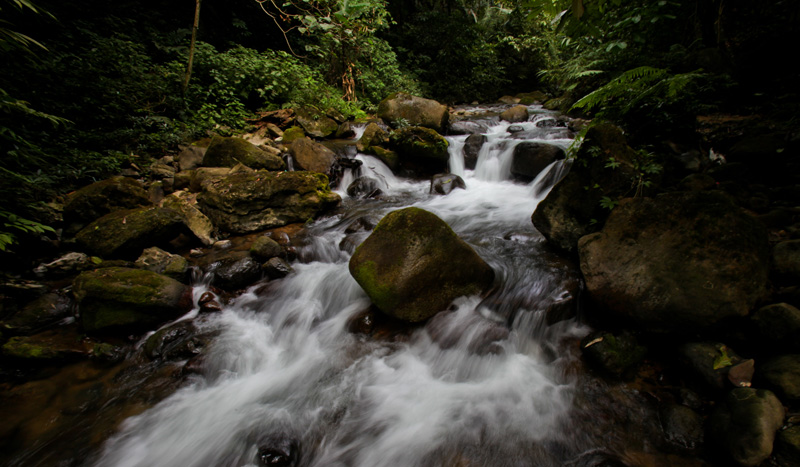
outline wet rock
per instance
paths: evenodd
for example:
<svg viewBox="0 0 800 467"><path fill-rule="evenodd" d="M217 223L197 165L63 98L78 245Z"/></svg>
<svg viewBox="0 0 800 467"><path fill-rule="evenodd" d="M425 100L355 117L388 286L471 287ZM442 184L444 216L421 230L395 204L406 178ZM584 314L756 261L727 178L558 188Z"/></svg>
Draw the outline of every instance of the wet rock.
<svg viewBox="0 0 800 467"><path fill-rule="evenodd" d="M800 310L793 306L786 303L778 303L763 307L756 311L751 318L754 324L758 335L764 346L780 350L786 350L794 352L800 352Z"/></svg>
<svg viewBox="0 0 800 467"><path fill-rule="evenodd" d="M500 119L511 123L524 122L528 120L529 116L528 110L526 106L522 105L516 105L504 111L500 114Z"/></svg>
<svg viewBox="0 0 800 467"><path fill-rule="evenodd" d="M365 176L361 176L356 179L348 186L346 191L349 196L355 198L375 198L381 196L383 193L380 182L374 178Z"/></svg>
<svg viewBox="0 0 800 467"><path fill-rule="evenodd" d="M452 174L438 174L433 176L428 193L446 195L457 189L466 189L466 185L464 181L460 176Z"/></svg>
<svg viewBox="0 0 800 467"><path fill-rule="evenodd" d="M390 95L379 103L378 107L377 116L387 122L394 127L398 126L401 121L409 125L425 127L440 133L446 131L449 120L449 113L447 107L435 101L414 96L406 93L399 92Z"/></svg>
<svg viewBox="0 0 800 467"><path fill-rule="evenodd" d="M233 291L245 288L258 281L261 277L261 266L256 260L248 256L242 258L230 257L221 260L212 264L210 269L214 276L212 280L213 285L227 291Z"/></svg>
<svg viewBox="0 0 800 467"><path fill-rule="evenodd" d="M76 339L74 334L67 334L55 331L46 331L32 336L19 336L10 338L2 347L2 353L4 357L33 364L48 364L72 361L88 357L89 349Z"/></svg>
<svg viewBox="0 0 800 467"><path fill-rule="evenodd" d="M108 343L103 342L93 343L89 356L93 361L111 364L118 363L124 359L126 355L126 350L122 347L121 347Z"/></svg>
<svg viewBox="0 0 800 467"><path fill-rule="evenodd" d="M268 467L292 467L296 465L299 457L300 446L298 441L291 437L281 434L274 434L265 437L258 442L258 465Z"/></svg>
<svg viewBox="0 0 800 467"><path fill-rule="evenodd" d="M270 259L262 265L262 269L266 277L267 277L271 280L278 279L285 277L292 272L292 269L288 262L283 259L278 257L275 257Z"/></svg>
<svg viewBox="0 0 800 467"><path fill-rule="evenodd" d="M347 322L347 328L349 332L354 334L371 335L375 328L377 312L371 307L350 317Z"/></svg>
<svg viewBox="0 0 800 467"><path fill-rule="evenodd" d="M390 213L382 219L370 236L358 248L348 264L351 274L375 304L382 312L409 322L422 321L445 309L456 297L480 294L492 286L495 271L477 255L473 249L457 236L447 224L432 213L416 208L407 208Z"/></svg>
<svg viewBox="0 0 800 467"><path fill-rule="evenodd" d="M694 449L702 445L704 440L704 435L703 418L693 410L683 405L675 404L668 404L660 409L659 414L663 431L666 439L671 443L686 449Z"/></svg>
<svg viewBox="0 0 800 467"><path fill-rule="evenodd" d="M750 387L755 371L755 361L752 359L747 359L731 366L727 375L728 381L736 387Z"/></svg>
<svg viewBox="0 0 800 467"><path fill-rule="evenodd" d="M282 255L283 251L282 247L275 240L265 235L259 237L254 241L249 250L250 255L258 260L263 261Z"/></svg>
<svg viewBox="0 0 800 467"><path fill-rule="evenodd" d="M779 398L786 403L795 403L800 401L800 355L796 354L774 357L764 362L759 368L758 376L763 385L775 391Z"/></svg>
<svg viewBox="0 0 800 467"><path fill-rule="evenodd" d="M604 196L615 198L629 192L635 172L633 168L636 155L635 151L627 145L626 139L618 127L608 124L599 124L589 129L577 156L579 163L573 164L569 173L552 189L548 195L537 207L532 216L532 221L537 230L543 234L551 245L568 252L576 251L579 238L596 230L603 223L609 212L600 205L600 200ZM585 189L596 185L600 185L599 189ZM610 167L612 160L617 168Z"/></svg>
<svg viewBox="0 0 800 467"><path fill-rule="evenodd" d="M70 317L72 317L72 301L70 297L57 293L50 292L43 295L26 305L19 311L4 321L2 327L4 331L13 334L30 334Z"/></svg>
<svg viewBox="0 0 800 467"><path fill-rule="evenodd" d="M389 149L384 148L380 146L371 146L366 152L375 156L388 167L393 171L396 171L400 166L400 158L397 152Z"/></svg>
<svg viewBox="0 0 800 467"><path fill-rule="evenodd" d="M368 151L369 148L373 146L381 146L387 144L389 141L389 133L377 123L371 122L366 127L361 137L357 143L357 150L363 152Z"/></svg>
<svg viewBox="0 0 800 467"><path fill-rule="evenodd" d="M76 232L89 223L114 211L130 209L152 205L148 194L139 182L126 177L118 176L92 184L78 190L69 196L64 206L64 221L70 231Z"/></svg>
<svg viewBox="0 0 800 467"><path fill-rule="evenodd" d="M797 465L800 460L800 426L793 426L778 433L774 446L774 457L779 467L789 467Z"/></svg>
<svg viewBox="0 0 800 467"><path fill-rule="evenodd" d="M191 193L187 191L179 191L173 193L166 197L162 203L162 207L172 209L180 214L186 227L205 245L211 245L216 241L215 234L215 228L210 219L197 208L196 194Z"/></svg>
<svg viewBox="0 0 800 467"><path fill-rule="evenodd" d="M231 174L208 184L203 192L198 197L198 204L201 210L205 214L220 228L233 233L248 233L297 222L305 222L320 213L339 204L341 200L339 196L331 191L328 185L328 178L322 174L307 172L276 172L258 171L256 172Z"/></svg>
<svg viewBox="0 0 800 467"><path fill-rule="evenodd" d="M486 136L482 134L473 134L467 137L463 150L464 152L464 157L465 169L474 170L476 166L480 150L487 140Z"/></svg>
<svg viewBox="0 0 800 467"><path fill-rule="evenodd" d="M776 432L783 424L784 409L773 393L767 390L748 388L738 388L730 391L725 399L720 403L710 419L710 436L733 461L742 466L756 466L771 455Z"/></svg>
<svg viewBox="0 0 800 467"><path fill-rule="evenodd" d="M203 165L207 167L233 167L238 164L242 164L252 169L283 170L285 166L282 159L278 156L264 149L258 147L240 138L215 136L212 140L204 157L203 161Z"/></svg>
<svg viewBox="0 0 800 467"><path fill-rule="evenodd" d="M769 259L766 231L761 223L737 209L726 197L714 192L663 194L653 199L625 199L612 212L601 232L585 236L579 242L580 265L590 297L619 316L655 331L693 332L713 325L726 318L746 315L766 291Z"/></svg>
<svg viewBox="0 0 800 467"><path fill-rule="evenodd" d="M451 122L448 129L448 134L453 135L462 135L466 134L473 135L479 135L485 132L489 125L484 122L479 122L467 120Z"/></svg>
<svg viewBox="0 0 800 467"><path fill-rule="evenodd" d="M61 277L72 274L75 274L93 267L94 263L88 255L78 252L70 252L49 263L42 263L33 270L40 277L48 276L57 277Z"/></svg>
<svg viewBox="0 0 800 467"><path fill-rule="evenodd" d="M527 181L531 181L543 170L549 165L557 160L561 160L565 158L565 154L564 150L557 146L552 144L536 142L521 142L514 149L511 170L512 175L520 179Z"/></svg>
<svg viewBox="0 0 800 467"><path fill-rule="evenodd" d="M350 234L362 231L370 231L374 229L375 223L370 219L366 217L360 217L346 227L345 232L346 234Z"/></svg>
<svg viewBox="0 0 800 467"><path fill-rule="evenodd" d="M295 170L304 170L321 173L330 176L336 159L334 152L321 144L315 142L308 138L301 138L292 142L289 151L296 163Z"/></svg>
<svg viewBox="0 0 800 467"><path fill-rule="evenodd" d="M137 268L148 270L158 273L182 282L186 282L188 278L189 265L187 260L179 255L169 253L157 247L152 247L144 250L141 255L134 263Z"/></svg>
<svg viewBox="0 0 800 467"><path fill-rule="evenodd" d="M337 121L328 116L324 111L312 106L304 106L295 109L296 117L296 123L302 127L306 134L316 138L325 138L335 133L339 127Z"/></svg>
<svg viewBox="0 0 800 467"><path fill-rule="evenodd" d="M545 117L538 119L535 123L535 127L540 128L554 128L558 126L558 122L555 118L551 117Z"/></svg>
<svg viewBox="0 0 800 467"><path fill-rule="evenodd" d="M445 172L449 158L448 148L449 144L445 138L435 131L427 128L419 127L407 127L393 131L390 137L391 143L399 155L402 166L413 171L425 174L433 174Z"/></svg>
<svg viewBox="0 0 800 467"><path fill-rule="evenodd" d="M79 232L76 236L77 241L88 251L104 258L136 258L144 248L152 246L162 246L187 230L179 213L171 209L158 207L147 207L114 212L106 215L90 224Z"/></svg>
<svg viewBox="0 0 800 467"><path fill-rule="evenodd" d="M195 169L202 165L207 148L193 145L188 146L180 146L180 152L177 157L178 166L181 171L185 171Z"/></svg>
<svg viewBox="0 0 800 467"><path fill-rule="evenodd" d="M336 131L335 136L338 139L351 139L356 136L355 125L353 122L345 122L341 123Z"/></svg>
<svg viewBox="0 0 800 467"><path fill-rule="evenodd" d="M149 329L168 320L173 319L190 310L192 305L191 288L171 278L149 271L127 268L113 267L84 272L73 281L73 294L78 302L83 328L88 333L133 333Z"/></svg>
<svg viewBox="0 0 800 467"><path fill-rule="evenodd" d="M168 360L181 360L188 359L200 354L206 343L198 334L198 330L190 321L182 321L168 327L161 329L148 338L143 347L144 354L151 360L159 359Z"/></svg>
<svg viewBox="0 0 800 467"><path fill-rule="evenodd" d="M800 281L800 240L791 240L777 243L773 249L773 259L775 272L782 278L795 282Z"/></svg>
<svg viewBox="0 0 800 467"><path fill-rule="evenodd" d="M682 360L692 373L711 387L718 390L723 390L731 387L731 383L728 378L728 374L732 366L740 364L743 360L735 351L721 343L709 342L692 342L681 345L677 350Z"/></svg>
<svg viewBox="0 0 800 467"><path fill-rule="evenodd" d="M639 345L635 337L628 333L620 333L616 334L605 331L594 331L581 340L581 350L585 359L593 366L619 378L628 370L642 361L647 351L645 347Z"/></svg>

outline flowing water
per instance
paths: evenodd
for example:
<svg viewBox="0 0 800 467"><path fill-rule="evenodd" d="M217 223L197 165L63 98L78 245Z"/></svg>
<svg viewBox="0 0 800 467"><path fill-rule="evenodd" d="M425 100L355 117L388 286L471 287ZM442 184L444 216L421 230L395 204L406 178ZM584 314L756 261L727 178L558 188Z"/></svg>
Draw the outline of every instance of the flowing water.
<svg viewBox="0 0 800 467"><path fill-rule="evenodd" d="M560 309L574 310L581 284L576 270L545 249L542 236L532 227L531 214L555 182L569 169L564 161L555 162L530 183L512 180L509 168L514 146L522 141L546 141L566 148L570 143L562 128L540 128L536 123L548 115L536 115L512 136L505 122L485 121L487 139L474 170L465 169L463 150L465 136L450 137L450 171L463 176L467 187L444 196L429 194L429 182L399 178L376 158L358 153L361 173L345 173L340 186L344 208L308 227L309 237L289 277L249 290L199 326L219 333L206 354L204 375L192 376L183 387L147 411L126 420L93 461L99 466L171 466L256 465L269 462L269 453L277 449L302 466L470 466L565 465L588 447L574 435L575 379L568 370L572 356L561 344L587 332L572 319L547 325L547 314ZM370 306L369 300L347 271L349 256L369 232L345 233L346 228L363 217L373 223L392 210L414 205L439 215L496 270L496 288L486 297L463 297L426 324L387 338L372 338L348 331L351 321ZM384 195L376 200L351 199L343 190L359 174L378 179Z"/></svg>

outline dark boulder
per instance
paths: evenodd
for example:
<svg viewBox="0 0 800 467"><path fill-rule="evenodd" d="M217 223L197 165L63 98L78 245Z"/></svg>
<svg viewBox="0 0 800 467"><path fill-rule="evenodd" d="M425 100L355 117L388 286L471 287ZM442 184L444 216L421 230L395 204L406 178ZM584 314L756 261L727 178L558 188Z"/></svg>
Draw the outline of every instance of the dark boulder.
<svg viewBox="0 0 800 467"><path fill-rule="evenodd" d="M422 321L447 308L454 299L463 296L480 294L491 287L494 277L493 269L481 259L474 250L456 235L446 223L433 214L418 208L407 208L390 213L381 220L372 233L357 249L349 264L350 272L372 301L382 312L409 322Z"/></svg>
<svg viewBox="0 0 800 467"><path fill-rule="evenodd" d="M279 279L285 277L291 273L293 269L287 261L278 257L273 257L264 263L261 268L265 276L271 280Z"/></svg>
<svg viewBox="0 0 800 467"><path fill-rule="evenodd" d="M50 330L30 336L22 336L12 337L2 345L2 356L7 359L15 360L30 365L44 365L64 363L87 358L91 350L89 344L75 338L74 333L59 332L59 330Z"/></svg>
<svg viewBox="0 0 800 467"><path fill-rule="evenodd" d="M800 282L800 240L788 240L775 245L773 249L773 259L775 271L780 279L784 279L788 281Z"/></svg>
<svg viewBox="0 0 800 467"><path fill-rule="evenodd" d="M527 181L531 181L543 170L552 163L558 160L563 160L566 156L564 150L558 146L552 144L537 142L521 142L514 149L511 170L512 175L520 179Z"/></svg>
<svg viewBox="0 0 800 467"><path fill-rule="evenodd" d="M731 348L721 343L711 342L690 342L678 346L678 353L683 366L689 370L688 374L692 375L711 388L718 391L729 389L733 383L729 377L731 370L745 361Z"/></svg>
<svg viewBox="0 0 800 467"><path fill-rule="evenodd" d="M628 370L642 361L646 353L646 348L640 345L631 333L613 333L605 331L597 331L591 333L581 340L581 350L584 357L592 366L613 376L620 377Z"/></svg>
<svg viewBox="0 0 800 467"><path fill-rule="evenodd" d="M759 368L758 374L759 380L765 386L773 390L785 404L794 404L800 401L800 355L796 354L790 355L784 355L772 358L764 362Z"/></svg>
<svg viewBox="0 0 800 467"><path fill-rule="evenodd" d="M263 234L254 241L249 250L250 255L258 260L265 261L271 258L281 256L283 253L283 248L275 240Z"/></svg>
<svg viewBox="0 0 800 467"><path fill-rule="evenodd" d="M253 169L282 170L285 168L282 158L273 153L256 146L240 138L215 136L212 140L204 157L203 161L203 165L207 167L233 167L238 164L242 164Z"/></svg>
<svg viewBox="0 0 800 467"><path fill-rule="evenodd" d="M464 181L460 176L452 174L437 174L432 177L430 186L429 193L434 194L446 195L457 189L466 189L466 185Z"/></svg>
<svg viewBox="0 0 800 467"><path fill-rule="evenodd" d="M261 265L255 260L249 256L238 258L235 256L230 256L212 264L209 269L213 274L212 285L228 291L233 291L245 288L258 281L261 277Z"/></svg>
<svg viewBox="0 0 800 467"><path fill-rule="evenodd" d="M745 316L766 292L768 274L769 254L766 231L761 223L738 209L723 195L713 192L663 194L655 198L625 199L612 212L601 232L585 236L579 242L580 266L591 298L617 315L654 331L696 332L730 317Z"/></svg>
<svg viewBox="0 0 800 467"><path fill-rule="evenodd" d="M400 122L414 126L420 126L432 129L440 133L446 131L449 119L449 113L447 107L435 101L414 96L406 93L399 92L391 95L378 104L377 116L393 126L398 126Z"/></svg>
<svg viewBox="0 0 800 467"><path fill-rule="evenodd" d="M786 303L778 303L762 307L752 315L752 319L757 334L765 348L795 352L800 352L800 310L793 306Z"/></svg>
<svg viewBox="0 0 800 467"><path fill-rule="evenodd" d="M475 169L479 155L481 149L487 140L486 136L482 134L473 134L466 139L463 150L464 152L464 160L465 168L471 170Z"/></svg>
<svg viewBox="0 0 800 467"><path fill-rule="evenodd" d="M64 206L64 220L69 229L76 232L89 223L105 215L115 211L130 209L152 205L148 193L139 182L123 176L118 176L89 185L78 190L69 196Z"/></svg>
<svg viewBox="0 0 800 467"><path fill-rule="evenodd" d="M356 179L348 186L346 191L348 196L356 198L374 198L378 197L382 194L381 183L373 177L361 176Z"/></svg>
<svg viewBox="0 0 800 467"><path fill-rule="evenodd" d="M70 297L59 293L51 292L39 297L26 305L20 310L3 321L2 325L3 331L13 334L30 334L38 331L48 326L52 325L73 315L71 307L73 303Z"/></svg>
<svg viewBox="0 0 800 467"><path fill-rule="evenodd" d="M78 304L84 330L88 333L116 333L125 334L147 330L187 312L192 306L192 288L165 276L145 270L115 267L84 272L73 281L73 292Z"/></svg>
<svg viewBox="0 0 800 467"><path fill-rule="evenodd" d="M390 139L392 145L400 157L400 162L403 167L419 173L434 175L446 171L449 158L448 148L449 144L446 139L434 130L421 127L407 127L392 132Z"/></svg>

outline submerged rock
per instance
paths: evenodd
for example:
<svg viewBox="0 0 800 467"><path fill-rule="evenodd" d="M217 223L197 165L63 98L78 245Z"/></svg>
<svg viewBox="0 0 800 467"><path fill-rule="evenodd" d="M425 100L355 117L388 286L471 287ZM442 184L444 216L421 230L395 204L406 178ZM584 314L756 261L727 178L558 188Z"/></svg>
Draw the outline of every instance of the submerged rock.
<svg viewBox="0 0 800 467"><path fill-rule="evenodd" d="M447 107L433 100L426 99L405 93L399 92L391 95L379 103L377 113L378 117L394 126L398 126L400 122L411 125L429 128L441 133L446 131L449 119L449 113Z"/></svg>
<svg viewBox="0 0 800 467"><path fill-rule="evenodd" d="M328 187L328 178L322 174L307 172L278 172L256 171L257 172L231 174L209 183L198 197L199 208L220 228L231 233L247 233L309 220L322 212L339 204L341 198Z"/></svg>
<svg viewBox="0 0 800 467"><path fill-rule="evenodd" d="M242 164L253 169L284 170L285 166L282 159L273 153L260 148L240 138L215 136L212 140L203 159L203 165L209 167L233 167L238 164Z"/></svg>
<svg viewBox="0 0 800 467"><path fill-rule="evenodd" d="M73 292L78 304L84 330L89 334L104 333L123 333L140 332L177 317L191 309L192 303L191 288L175 280L151 271L118 267L110 267L82 273L73 281Z"/></svg>
<svg viewBox="0 0 800 467"><path fill-rule="evenodd" d="M446 223L433 214L418 208L407 208L390 213L380 221L370 236L358 247L349 264L351 274L378 308L385 313L409 322L422 321L447 308L456 297L480 294L492 286L494 276L492 268L481 259L474 250L456 235Z"/></svg>
<svg viewBox="0 0 800 467"><path fill-rule="evenodd" d="M710 435L735 463L744 466L756 466L768 458L772 451L776 432L783 424L784 410L780 402L774 394L767 390L748 388L738 388L729 392L727 396L717 408L710 419Z"/></svg>
<svg viewBox="0 0 800 467"><path fill-rule="evenodd" d="M612 212L601 232L585 236L579 242L580 264L590 297L614 313L653 331L695 332L731 317L746 316L755 304L765 294L768 276L769 253L766 232L762 224L738 209L723 195L713 192L664 194L652 199L625 199Z"/></svg>

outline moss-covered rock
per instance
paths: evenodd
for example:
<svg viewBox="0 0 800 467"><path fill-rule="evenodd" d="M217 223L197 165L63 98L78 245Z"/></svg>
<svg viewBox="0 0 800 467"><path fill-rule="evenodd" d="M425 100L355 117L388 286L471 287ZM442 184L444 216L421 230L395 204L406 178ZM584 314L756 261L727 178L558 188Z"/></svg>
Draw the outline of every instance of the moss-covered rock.
<svg viewBox="0 0 800 467"><path fill-rule="evenodd" d="M124 334L144 331L183 314L192 308L191 288L171 278L146 270L114 267L85 272L78 276L73 283L73 293L78 303L81 320L84 330L89 334L106 333L115 333Z"/></svg>
<svg viewBox="0 0 800 467"><path fill-rule="evenodd" d="M736 208L723 194L713 192L663 194L655 198L625 199L612 212L601 232L585 236L579 242L580 265L590 297L619 316L653 331L695 332L715 324L726 318L747 315L755 304L765 295L768 277L769 249L766 230L760 222Z"/></svg>
<svg viewBox="0 0 800 467"><path fill-rule="evenodd" d="M203 161L203 165L207 167L232 167L240 163L246 166L254 169L283 170L285 167L283 160L278 156L262 149L240 138L215 136L212 140L204 157Z"/></svg>
<svg viewBox="0 0 800 467"><path fill-rule="evenodd" d="M507 109L500 114L500 119L511 123L523 122L527 121L529 117L529 113L527 107L524 105L516 105L508 109Z"/></svg>
<svg viewBox="0 0 800 467"><path fill-rule="evenodd" d="M249 173L235 173L209 183L198 197L198 205L202 212L208 216L216 226L226 231L236 233L248 233L297 222L305 222L324 211L337 205L341 200L339 196L331 191L328 185L328 178L323 174L308 172L279 172L257 171Z"/></svg>
<svg viewBox="0 0 800 467"><path fill-rule="evenodd" d="M264 235L257 238L250 247L249 252L251 256L261 261L265 261L271 258L283 255L283 250L281 246L270 237Z"/></svg>
<svg viewBox="0 0 800 467"><path fill-rule="evenodd" d="M520 99L518 104L525 105L540 104L545 102L549 99L547 95L540 91L532 91L534 92L516 94L516 97Z"/></svg>
<svg viewBox="0 0 800 467"><path fill-rule="evenodd" d="M64 222L75 232L89 223L111 212L152 205L148 193L139 182L129 178L118 176L109 179L100 181L84 187L69 195L64 207Z"/></svg>
<svg viewBox="0 0 800 467"><path fill-rule="evenodd" d="M400 92L392 94L379 103L377 116L393 126L397 126L402 123L429 128L439 132L445 132L449 121L449 113L447 107L433 100L426 99L405 93Z"/></svg>
<svg viewBox="0 0 800 467"><path fill-rule="evenodd" d="M365 128L363 133L356 145L358 150L364 152L370 147L384 145L389 142L389 133L382 128L381 126L374 122L370 122Z"/></svg>
<svg viewBox="0 0 800 467"><path fill-rule="evenodd" d="M285 144L290 144L295 141L302 138L306 137L305 132L302 127L298 126L292 126L283 132L282 139L281 141Z"/></svg>
<svg viewBox="0 0 800 467"><path fill-rule="evenodd" d="M43 295L28 304L3 322L3 326L9 333L18 334L30 334L73 315L71 309L72 301L70 297L57 293L51 292Z"/></svg>
<svg viewBox="0 0 800 467"><path fill-rule="evenodd" d="M2 347L2 353L4 357L33 363L46 364L64 362L87 357L90 349L79 340L75 334L50 331L30 336L11 337Z"/></svg>
<svg viewBox="0 0 800 467"><path fill-rule="evenodd" d="M188 278L188 273L189 265L187 260L179 255L169 253L157 247L152 247L144 250L141 256L134 263L137 268L143 269L161 274L184 283Z"/></svg>
<svg viewBox="0 0 800 467"><path fill-rule="evenodd" d="M90 224L79 232L76 237L79 243L88 251L104 258L136 258L144 248L164 244L186 230L185 226L179 213L171 209L159 207L146 207L142 208L114 212L106 215Z"/></svg>
<svg viewBox="0 0 800 467"><path fill-rule="evenodd" d="M629 333L622 333L616 334L604 331L597 331L586 336L581 342L581 350L585 359L591 364L602 371L618 377L623 375L625 371L642 361L646 353L646 348L638 344L636 338Z"/></svg>
<svg viewBox="0 0 800 467"><path fill-rule="evenodd" d="M304 170L314 172L322 173L330 177L336 160L335 153L330 149L307 138L301 138L292 143L290 149L290 153L296 163L295 170Z"/></svg>
<svg viewBox="0 0 800 467"><path fill-rule="evenodd" d="M370 146L366 151L367 153L375 156L393 171L397 170L400 166L400 159L398 155L395 151L379 146Z"/></svg>
<svg viewBox="0 0 800 467"><path fill-rule="evenodd" d="M325 138L335 133L339 126L338 122L316 107L311 106L295 107L296 123L304 129L306 134L316 138Z"/></svg>
<svg viewBox="0 0 800 467"><path fill-rule="evenodd" d="M400 157L400 162L403 167L414 171L429 175L446 172L449 158L448 148L449 144L446 139L434 130L417 126L418 127L408 127L393 131L390 137L391 144Z"/></svg>
<svg viewBox="0 0 800 467"><path fill-rule="evenodd" d="M446 223L433 214L418 208L407 208L390 213L381 220L372 233L356 250L349 263L350 273L382 312L409 322L422 321L447 308L454 299L461 296L481 294L493 284L494 270L479 257L475 251L455 234Z"/></svg>

